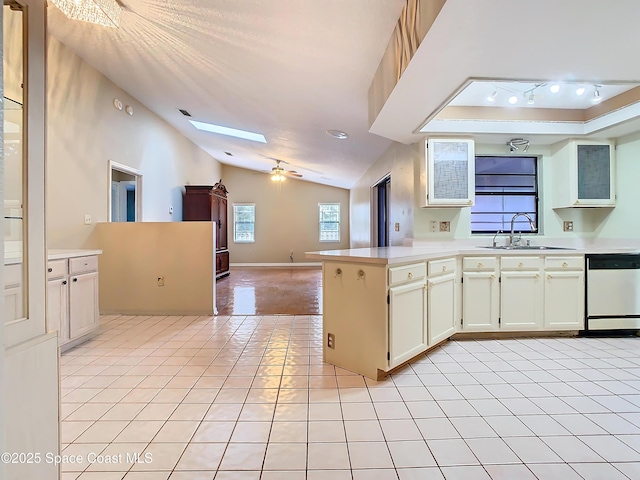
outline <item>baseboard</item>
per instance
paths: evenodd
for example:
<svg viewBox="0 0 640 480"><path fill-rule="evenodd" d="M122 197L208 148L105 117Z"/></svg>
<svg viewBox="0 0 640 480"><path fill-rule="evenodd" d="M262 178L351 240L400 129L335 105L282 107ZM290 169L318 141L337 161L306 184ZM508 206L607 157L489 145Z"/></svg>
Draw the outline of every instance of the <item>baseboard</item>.
<svg viewBox="0 0 640 480"><path fill-rule="evenodd" d="M284 267L288 268L293 267L321 267L323 263L319 262L297 262L295 263L230 263L230 267Z"/></svg>

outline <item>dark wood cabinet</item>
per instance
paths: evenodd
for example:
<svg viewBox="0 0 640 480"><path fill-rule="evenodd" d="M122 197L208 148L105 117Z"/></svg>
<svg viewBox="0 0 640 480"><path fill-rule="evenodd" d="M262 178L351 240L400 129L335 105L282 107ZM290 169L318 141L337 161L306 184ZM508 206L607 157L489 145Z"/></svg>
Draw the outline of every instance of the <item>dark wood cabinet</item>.
<svg viewBox="0 0 640 480"><path fill-rule="evenodd" d="M183 221L215 221L217 226L215 234L216 240L216 278L229 274L228 232L227 225L228 213L227 208L227 191L221 181L212 186L199 186L189 185L185 187L185 192L183 196Z"/></svg>

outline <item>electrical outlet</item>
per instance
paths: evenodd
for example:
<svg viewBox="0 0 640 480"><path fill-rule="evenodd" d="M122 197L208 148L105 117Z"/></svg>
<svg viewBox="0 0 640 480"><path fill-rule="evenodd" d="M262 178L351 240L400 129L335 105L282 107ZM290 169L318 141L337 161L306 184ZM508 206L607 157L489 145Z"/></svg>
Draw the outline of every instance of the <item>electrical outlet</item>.
<svg viewBox="0 0 640 480"><path fill-rule="evenodd" d="M331 333L328 333L327 340L327 347L333 349L335 348L335 335Z"/></svg>
<svg viewBox="0 0 640 480"><path fill-rule="evenodd" d="M171 206L169 206L168 211L171 216L173 213L173 207Z"/></svg>
<svg viewBox="0 0 640 480"><path fill-rule="evenodd" d="M571 221L564 221L563 224L563 230L566 232L572 232L573 230L573 222Z"/></svg>
<svg viewBox="0 0 640 480"><path fill-rule="evenodd" d="M165 284L164 276L158 276L157 279L157 286L159 287L163 287Z"/></svg>
<svg viewBox="0 0 640 480"><path fill-rule="evenodd" d="M92 222L92 216L89 214L85 214L84 219L84 224L86 225L90 225Z"/></svg>
<svg viewBox="0 0 640 480"><path fill-rule="evenodd" d="M430 231L433 233L435 233L439 231L438 222L436 221L430 221Z"/></svg>
<svg viewBox="0 0 640 480"><path fill-rule="evenodd" d="M450 232L450 222L448 221L441 221L440 224L440 232Z"/></svg>
<svg viewBox="0 0 640 480"><path fill-rule="evenodd" d="M399 222L396 222L395 225L395 231L398 232L400 231L400 226Z"/></svg>

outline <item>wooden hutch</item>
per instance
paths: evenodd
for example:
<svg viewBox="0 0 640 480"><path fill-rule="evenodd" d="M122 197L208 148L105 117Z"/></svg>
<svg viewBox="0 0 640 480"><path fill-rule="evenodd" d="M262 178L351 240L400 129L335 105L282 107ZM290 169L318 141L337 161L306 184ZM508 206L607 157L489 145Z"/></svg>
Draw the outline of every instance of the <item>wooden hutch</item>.
<svg viewBox="0 0 640 480"><path fill-rule="evenodd" d="M183 196L183 221L211 221L216 222L217 226L216 233L216 278L229 275L229 261L227 221L228 216L227 209L227 190L221 180L213 186L199 186L189 185L185 186L185 192Z"/></svg>

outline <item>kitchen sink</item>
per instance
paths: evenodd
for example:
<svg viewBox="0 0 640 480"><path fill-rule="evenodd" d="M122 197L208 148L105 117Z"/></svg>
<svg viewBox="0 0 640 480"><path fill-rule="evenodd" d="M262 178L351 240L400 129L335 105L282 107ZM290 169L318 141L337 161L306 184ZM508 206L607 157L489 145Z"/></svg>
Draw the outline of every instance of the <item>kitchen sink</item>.
<svg viewBox="0 0 640 480"><path fill-rule="evenodd" d="M573 248L552 246L530 245L520 245L516 246L502 245L497 246L480 246L480 248L496 249L505 250L532 250L536 251L543 250L574 250Z"/></svg>

